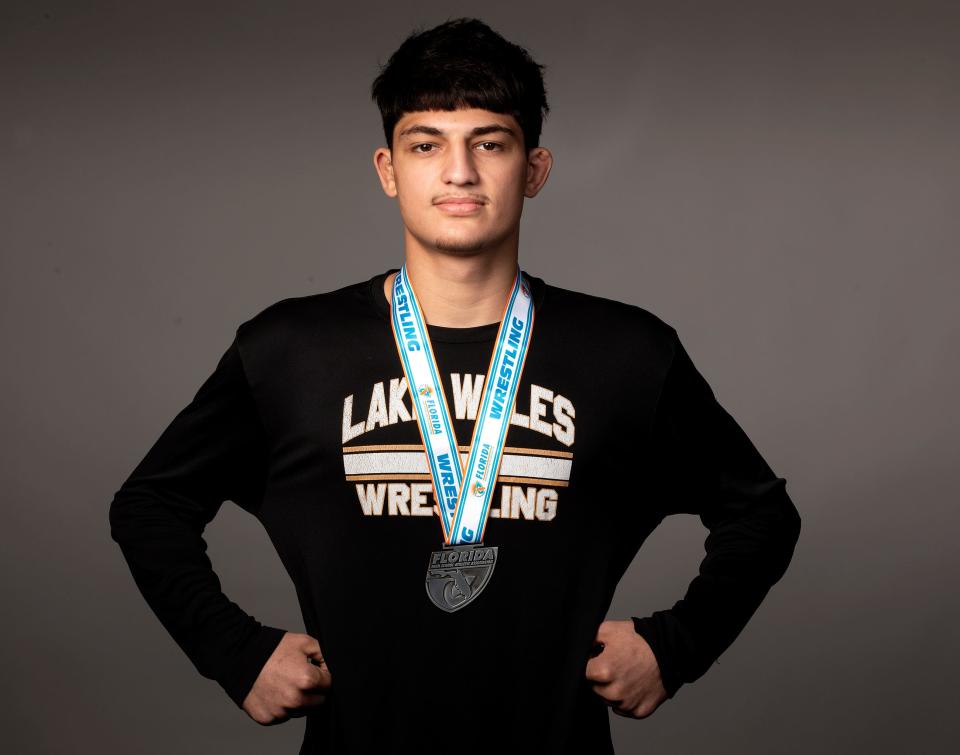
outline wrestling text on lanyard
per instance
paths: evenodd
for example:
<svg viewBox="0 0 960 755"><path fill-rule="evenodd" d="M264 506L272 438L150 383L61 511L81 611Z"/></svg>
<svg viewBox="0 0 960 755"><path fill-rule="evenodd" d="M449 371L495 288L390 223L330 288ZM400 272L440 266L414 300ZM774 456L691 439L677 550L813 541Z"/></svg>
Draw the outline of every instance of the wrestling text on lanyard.
<svg viewBox="0 0 960 755"><path fill-rule="evenodd" d="M483 546L483 536L533 326L534 310L531 288L518 267L501 321L487 374L465 464L461 456L426 323L404 265L393 281L391 308L392 327L427 458L444 539L443 549L431 552L426 578L426 591L432 603L450 613L472 602L488 583L496 563L498 547Z"/></svg>

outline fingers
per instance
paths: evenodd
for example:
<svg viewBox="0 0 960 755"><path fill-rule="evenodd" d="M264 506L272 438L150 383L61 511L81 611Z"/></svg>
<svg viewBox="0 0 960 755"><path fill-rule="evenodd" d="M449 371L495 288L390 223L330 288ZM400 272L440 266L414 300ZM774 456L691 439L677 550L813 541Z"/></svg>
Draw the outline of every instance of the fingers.
<svg viewBox="0 0 960 755"><path fill-rule="evenodd" d="M616 714L625 717L633 719L643 719L649 717L656 709L658 705L647 702L642 702L632 708L621 706L623 705L612 707L612 711Z"/></svg>
<svg viewBox="0 0 960 755"><path fill-rule="evenodd" d="M287 632L281 640L282 646L277 649L267 662L244 701L243 708L252 719L265 726L278 724L293 718L307 715L311 710L326 703L332 684L331 674L324 658L318 641L309 635Z"/></svg>
<svg viewBox="0 0 960 755"><path fill-rule="evenodd" d="M252 719L263 726L274 726L285 722L292 718L297 718L305 716L314 708L325 704L327 696L321 692L311 692L293 689L278 695L271 699L259 700L245 709Z"/></svg>
<svg viewBox="0 0 960 755"><path fill-rule="evenodd" d="M594 691L611 709L617 715L630 718L643 718L649 715L653 709L648 705L636 699L629 699L619 687L612 685L594 685Z"/></svg>
<svg viewBox="0 0 960 755"><path fill-rule="evenodd" d="M588 681L593 682L592 690L609 704L619 704L620 700L616 699L612 685L615 679L613 666L608 659L602 653L598 656L590 659L587 664L585 676Z"/></svg>
<svg viewBox="0 0 960 755"><path fill-rule="evenodd" d="M327 695L331 687L331 675L321 653L319 644L313 637L308 637L308 641L300 648L304 655L304 662L302 667L297 667L296 671L289 680L292 685L288 699L284 701L284 707L288 715L295 717L305 715L305 709L321 705L326 701Z"/></svg>
<svg viewBox="0 0 960 755"><path fill-rule="evenodd" d="M607 683L613 681L613 669L612 665L606 657L602 653L596 657L590 659L586 665L586 678L590 681L600 683Z"/></svg>
<svg viewBox="0 0 960 755"><path fill-rule="evenodd" d="M632 621L615 622L605 621L598 626L585 671L585 677L592 685L593 691L618 715L631 718L644 718L652 714L666 697L652 651L635 631Z"/></svg>
<svg viewBox="0 0 960 755"><path fill-rule="evenodd" d="M614 679L607 682L595 683L591 685L594 692L598 696L619 715L631 718L644 718L650 715L659 705L659 701L645 693L632 692L620 681Z"/></svg>
<svg viewBox="0 0 960 755"><path fill-rule="evenodd" d="M593 691L608 705L615 707L622 706L623 701L611 684L592 684Z"/></svg>
<svg viewBox="0 0 960 755"><path fill-rule="evenodd" d="M330 688L332 679L328 669L326 666L321 667L311 666L308 669L308 676L307 683L304 687L305 690L326 690Z"/></svg>
<svg viewBox="0 0 960 755"><path fill-rule="evenodd" d="M330 686L329 681L329 674L322 673L314 668L306 677L298 681L281 702L284 715L291 717L300 717L307 714L311 708L322 705L326 702Z"/></svg>
<svg viewBox="0 0 960 755"><path fill-rule="evenodd" d="M630 693L620 685L614 683L607 685L595 685L594 690L611 708L618 715L634 719L641 719L649 717L661 704L662 700L655 696L648 694L640 694Z"/></svg>
<svg viewBox="0 0 960 755"><path fill-rule="evenodd" d="M611 681L591 684L594 692L618 715L630 718L641 719L650 716L659 706L664 698L644 693L631 692L621 683L615 679Z"/></svg>
<svg viewBox="0 0 960 755"><path fill-rule="evenodd" d="M286 715L291 718L297 718L302 717L308 714L312 708L321 706L326 702L327 696L322 693L308 693L304 692L300 697L297 705L286 708Z"/></svg>
<svg viewBox="0 0 960 755"><path fill-rule="evenodd" d="M599 625L595 634L595 642L603 644L609 635L610 626L611 622L605 620Z"/></svg>
<svg viewBox="0 0 960 755"><path fill-rule="evenodd" d="M322 664L325 663L319 642L314 637L309 637L309 641L304 644L302 648L303 651L310 659Z"/></svg>
<svg viewBox="0 0 960 755"><path fill-rule="evenodd" d="M305 635L308 639L301 648L308 661L308 676L306 685L303 689L316 689L325 690L329 688L331 683L331 676L319 643L315 638Z"/></svg>

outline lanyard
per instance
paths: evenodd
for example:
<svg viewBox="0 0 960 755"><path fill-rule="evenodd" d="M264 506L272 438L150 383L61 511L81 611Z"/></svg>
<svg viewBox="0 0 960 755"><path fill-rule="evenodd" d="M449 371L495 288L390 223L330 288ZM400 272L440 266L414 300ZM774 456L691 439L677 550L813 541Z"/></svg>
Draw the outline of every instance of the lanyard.
<svg viewBox="0 0 960 755"><path fill-rule="evenodd" d="M532 332L534 309L531 289L518 267L501 322L484 383L482 396L465 467L462 467L457 440L424 317L404 264L394 279L392 301L392 327L428 460L445 543L449 545L480 543L484 532L522 371Z"/></svg>

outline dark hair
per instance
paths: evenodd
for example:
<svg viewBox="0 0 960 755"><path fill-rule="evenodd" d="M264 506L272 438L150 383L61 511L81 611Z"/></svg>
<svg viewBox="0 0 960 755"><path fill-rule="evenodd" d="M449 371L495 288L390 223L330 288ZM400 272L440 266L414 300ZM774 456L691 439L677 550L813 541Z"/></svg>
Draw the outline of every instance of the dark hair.
<svg viewBox="0 0 960 755"><path fill-rule="evenodd" d="M477 18L456 18L427 30L416 28L392 55L372 84L371 93L381 113L387 145L392 149L394 127L405 113L429 110L453 110L472 107L514 116L522 129L526 150L538 146L543 119L549 110L542 76L545 66L536 63L525 49L508 41Z"/></svg>

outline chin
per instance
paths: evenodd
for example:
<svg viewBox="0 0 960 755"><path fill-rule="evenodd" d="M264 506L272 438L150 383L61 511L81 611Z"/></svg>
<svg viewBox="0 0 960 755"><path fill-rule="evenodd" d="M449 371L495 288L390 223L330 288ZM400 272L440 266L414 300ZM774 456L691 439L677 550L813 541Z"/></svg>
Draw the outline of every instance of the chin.
<svg viewBox="0 0 960 755"><path fill-rule="evenodd" d="M434 236L432 246L439 251L455 254L465 255L478 254L499 246L509 237L509 233L498 234L494 233L471 234L465 233L461 234L447 234Z"/></svg>
<svg viewBox="0 0 960 755"><path fill-rule="evenodd" d="M489 239L465 239L439 238L434 241L434 246L437 250L450 253L466 255L479 253L490 247Z"/></svg>

